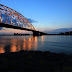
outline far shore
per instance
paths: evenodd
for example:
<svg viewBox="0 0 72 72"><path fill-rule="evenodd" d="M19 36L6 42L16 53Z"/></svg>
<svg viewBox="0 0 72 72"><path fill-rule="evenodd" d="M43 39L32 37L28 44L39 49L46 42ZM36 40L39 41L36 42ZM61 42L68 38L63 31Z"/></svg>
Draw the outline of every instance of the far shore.
<svg viewBox="0 0 72 72"><path fill-rule="evenodd" d="M21 34L17 35L5 35L1 34L3 35L0 34L0 36L34 36L31 34L27 34L19 35ZM63 36L72 36L72 35L68 34L49 34L45 35L38 35L40 36L44 36L53 35L57 35L60 36L58 35Z"/></svg>
<svg viewBox="0 0 72 72"><path fill-rule="evenodd" d="M24 72L24 71L39 72L39 71L42 72L40 71L49 72L72 72L72 55L67 55L63 53L57 53L59 54L55 53L52 53L48 51L43 52L41 51L22 51L24 50L17 52L12 52L4 53L0 54L0 70L7 70L8 68L8 72Z"/></svg>

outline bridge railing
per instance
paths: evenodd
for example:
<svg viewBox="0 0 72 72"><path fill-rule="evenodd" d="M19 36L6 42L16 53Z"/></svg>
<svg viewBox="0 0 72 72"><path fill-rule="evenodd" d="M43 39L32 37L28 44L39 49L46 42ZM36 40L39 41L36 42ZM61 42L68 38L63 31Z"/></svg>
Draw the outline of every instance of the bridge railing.
<svg viewBox="0 0 72 72"><path fill-rule="evenodd" d="M21 27L30 29L35 30L35 29L28 19L23 16L23 15L12 9L6 6L0 4L0 23L3 23L12 25Z"/></svg>

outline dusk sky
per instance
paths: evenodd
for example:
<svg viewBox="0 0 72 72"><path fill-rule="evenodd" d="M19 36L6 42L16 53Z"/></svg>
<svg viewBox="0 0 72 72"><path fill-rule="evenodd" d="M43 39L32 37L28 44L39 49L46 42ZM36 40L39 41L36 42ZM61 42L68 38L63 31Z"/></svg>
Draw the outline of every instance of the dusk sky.
<svg viewBox="0 0 72 72"><path fill-rule="evenodd" d="M72 28L72 0L0 0L0 4L4 5L13 9L25 16L26 18L30 18L30 19L35 21L36 22L32 23L34 27L38 30L42 31L46 31L62 28ZM2 30L2 32L6 31L7 30L7 32L13 31L13 32L18 30L5 29L6 30Z"/></svg>

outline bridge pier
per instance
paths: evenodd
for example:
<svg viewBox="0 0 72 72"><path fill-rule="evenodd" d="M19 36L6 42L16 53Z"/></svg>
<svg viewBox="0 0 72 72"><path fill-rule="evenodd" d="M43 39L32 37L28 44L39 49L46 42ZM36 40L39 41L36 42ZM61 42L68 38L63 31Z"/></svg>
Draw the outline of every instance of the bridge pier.
<svg viewBox="0 0 72 72"><path fill-rule="evenodd" d="M38 36L45 35L49 35L46 33L37 31L33 31L33 36Z"/></svg>
<svg viewBox="0 0 72 72"><path fill-rule="evenodd" d="M33 36L39 36L40 35L39 31L33 31Z"/></svg>

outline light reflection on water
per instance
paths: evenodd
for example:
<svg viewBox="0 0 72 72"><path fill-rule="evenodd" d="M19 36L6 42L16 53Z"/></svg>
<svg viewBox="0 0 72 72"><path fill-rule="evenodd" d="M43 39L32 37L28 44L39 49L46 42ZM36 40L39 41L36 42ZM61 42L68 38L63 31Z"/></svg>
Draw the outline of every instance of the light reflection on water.
<svg viewBox="0 0 72 72"><path fill-rule="evenodd" d="M53 52L60 53L60 52L68 54L72 54L72 36L37 36L39 37L35 36L0 36L0 53L11 52L17 52L22 50L26 50L29 51L31 50L38 51L36 50L41 51L48 51Z"/></svg>
<svg viewBox="0 0 72 72"><path fill-rule="evenodd" d="M27 51L33 50L37 50L37 36L33 37L24 37L26 36L22 37L23 36L18 37L14 36L16 37L12 36L7 36L9 37L4 36L0 38L0 53L11 52L17 52L23 50L29 50ZM21 38L20 39L20 37L21 37Z"/></svg>

